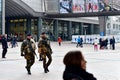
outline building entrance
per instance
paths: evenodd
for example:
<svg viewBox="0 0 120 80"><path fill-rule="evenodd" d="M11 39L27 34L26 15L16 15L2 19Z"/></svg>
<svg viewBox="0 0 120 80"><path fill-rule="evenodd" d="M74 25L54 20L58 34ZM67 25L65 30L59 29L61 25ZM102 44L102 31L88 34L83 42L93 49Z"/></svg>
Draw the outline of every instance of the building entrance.
<svg viewBox="0 0 120 80"><path fill-rule="evenodd" d="M67 21L59 21L58 26L58 36L62 38L62 40L67 40L68 38L68 25Z"/></svg>
<svg viewBox="0 0 120 80"><path fill-rule="evenodd" d="M11 37L14 35L17 36L18 41L23 41L25 38L27 33L31 33L36 40L36 36L35 36L37 33L37 19L30 19L30 23L27 19L15 19L11 20L6 20L6 30L7 28L6 32L10 38Z"/></svg>

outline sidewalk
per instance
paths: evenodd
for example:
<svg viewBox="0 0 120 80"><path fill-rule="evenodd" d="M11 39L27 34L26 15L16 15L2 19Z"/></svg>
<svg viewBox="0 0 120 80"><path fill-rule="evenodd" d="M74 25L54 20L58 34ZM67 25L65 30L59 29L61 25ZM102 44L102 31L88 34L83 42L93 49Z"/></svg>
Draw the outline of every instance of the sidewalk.
<svg viewBox="0 0 120 80"><path fill-rule="evenodd" d="M59 47L57 42L51 42L51 46L53 50L53 54L52 55L53 59L52 63L49 68L50 72L48 73L44 73L42 65L42 62L36 59L35 63L32 67L31 69L32 75L28 75L24 67L26 63L24 58L20 56L20 47L21 43L19 43L19 46L15 48L8 48L8 52L6 56L8 58L4 59L0 58L0 80L63 80L62 77L62 76L64 69L63 58L66 53L71 50L80 50L82 51L84 55L86 60L87 60L87 71L94 74L94 75L97 79L98 80L120 80L120 49L120 43L118 44L116 44L116 50L112 50L108 49L109 50L104 50L94 51L93 49L93 45L87 44L84 45L83 48L77 47L79 48L76 48L76 44L71 44L71 42L63 42L61 46L60 45ZM2 53L2 48L0 44L0 53ZM37 54L37 49L36 52Z"/></svg>

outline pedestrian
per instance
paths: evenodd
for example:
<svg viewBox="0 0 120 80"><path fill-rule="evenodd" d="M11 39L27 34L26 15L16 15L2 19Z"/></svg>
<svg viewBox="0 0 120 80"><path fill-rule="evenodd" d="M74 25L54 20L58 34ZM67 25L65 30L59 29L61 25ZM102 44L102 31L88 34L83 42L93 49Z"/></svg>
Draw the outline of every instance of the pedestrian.
<svg viewBox="0 0 120 80"><path fill-rule="evenodd" d="M98 44L99 42L97 38L95 38L94 43L94 50L97 51L98 51Z"/></svg>
<svg viewBox="0 0 120 80"><path fill-rule="evenodd" d="M77 39L77 43L76 47L81 46L81 39L79 35Z"/></svg>
<svg viewBox="0 0 120 80"><path fill-rule="evenodd" d="M18 39L16 35L15 34L16 41L15 46L19 47L18 46L18 42L17 41Z"/></svg>
<svg viewBox="0 0 120 80"><path fill-rule="evenodd" d="M112 42L112 50L115 50L115 39L113 35Z"/></svg>
<svg viewBox="0 0 120 80"><path fill-rule="evenodd" d="M81 36L80 40L81 38L80 45L82 48L83 46L83 38Z"/></svg>
<svg viewBox="0 0 120 80"><path fill-rule="evenodd" d="M102 49L102 38L99 39L100 49Z"/></svg>
<svg viewBox="0 0 120 80"><path fill-rule="evenodd" d="M105 44L105 49L108 49L108 39L107 38L103 41L105 42L104 46Z"/></svg>
<svg viewBox="0 0 120 80"><path fill-rule="evenodd" d="M44 68L44 71L45 73L49 72L49 69L48 68L52 61L52 57L51 54L52 54L52 50L50 45L50 42L46 35L44 32L41 35L40 39L39 39L39 41L38 41L38 51L42 58L43 61L43 68ZM48 59L47 58L48 58ZM48 60L48 61L47 61Z"/></svg>
<svg viewBox="0 0 120 80"><path fill-rule="evenodd" d="M13 35L11 43L12 44L12 48L15 47L16 47L17 42L17 38Z"/></svg>
<svg viewBox="0 0 120 80"><path fill-rule="evenodd" d="M110 49L112 49L112 38L110 38Z"/></svg>
<svg viewBox="0 0 120 80"><path fill-rule="evenodd" d="M57 39L59 46L61 46L62 39L60 38L62 37L58 37L58 41Z"/></svg>
<svg viewBox="0 0 120 80"><path fill-rule="evenodd" d="M65 66L65 69L63 75L63 80L98 80L93 76L94 75L86 71L86 64L87 62L84 57L81 51L69 51L64 57L63 62Z"/></svg>
<svg viewBox="0 0 120 80"><path fill-rule="evenodd" d="M6 58L7 48L8 48L7 39L7 34L4 34L2 37L1 41L2 43L2 50L3 48L2 54L2 58Z"/></svg>
<svg viewBox="0 0 120 80"><path fill-rule="evenodd" d="M29 75L31 75L31 70L30 70L32 65L34 64L35 60L35 54L36 56L35 50L36 48L32 46L35 45L33 41L31 39L31 35L29 34L27 34L27 38L22 42L21 49L21 56L25 56L24 57L26 60L26 64L25 68L26 68Z"/></svg>
<svg viewBox="0 0 120 80"><path fill-rule="evenodd" d="M100 50L104 49L104 45L105 43L104 38L100 38L99 40L100 46Z"/></svg>

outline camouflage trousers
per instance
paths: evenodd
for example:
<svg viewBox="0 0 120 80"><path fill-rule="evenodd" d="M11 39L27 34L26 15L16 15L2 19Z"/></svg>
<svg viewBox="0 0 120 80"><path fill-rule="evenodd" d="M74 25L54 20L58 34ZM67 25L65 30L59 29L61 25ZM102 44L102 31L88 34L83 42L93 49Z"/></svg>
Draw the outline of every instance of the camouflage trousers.
<svg viewBox="0 0 120 80"><path fill-rule="evenodd" d="M50 53L45 53L47 54L42 54L41 56L43 60L43 68L46 69L47 69L49 65L50 65L52 61L52 57ZM48 57L48 61L47 59Z"/></svg>
<svg viewBox="0 0 120 80"><path fill-rule="evenodd" d="M32 56L28 58L24 58L26 59L26 66L29 70L31 67L35 62L35 56Z"/></svg>

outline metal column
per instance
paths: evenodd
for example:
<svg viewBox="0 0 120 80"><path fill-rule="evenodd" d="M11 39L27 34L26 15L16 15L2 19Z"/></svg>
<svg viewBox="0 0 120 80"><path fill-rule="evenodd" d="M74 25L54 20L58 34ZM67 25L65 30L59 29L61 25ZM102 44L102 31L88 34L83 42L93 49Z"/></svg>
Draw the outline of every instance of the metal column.
<svg viewBox="0 0 120 80"><path fill-rule="evenodd" d="M58 20L55 20L53 24L53 28L54 40L56 41L58 37Z"/></svg>
<svg viewBox="0 0 120 80"><path fill-rule="evenodd" d="M94 24L91 24L90 31L91 31L90 34L94 34Z"/></svg>
<svg viewBox="0 0 120 80"><path fill-rule="evenodd" d="M29 33L31 33L31 19L29 17L27 20L27 26L26 24L27 28L26 34Z"/></svg>
<svg viewBox="0 0 120 80"><path fill-rule="evenodd" d="M99 19L100 30L100 34L101 36L105 36L106 34L106 18L108 17L104 16L100 16Z"/></svg>
<svg viewBox="0 0 120 80"><path fill-rule="evenodd" d="M42 18L40 17L39 16L38 20L37 33L37 39L38 41L42 32L41 29L42 31Z"/></svg>
<svg viewBox="0 0 120 80"><path fill-rule="evenodd" d="M68 23L68 40L71 40L72 38L72 22L70 20Z"/></svg>
<svg viewBox="0 0 120 80"><path fill-rule="evenodd" d="M5 34L5 0L2 0L2 34Z"/></svg>

